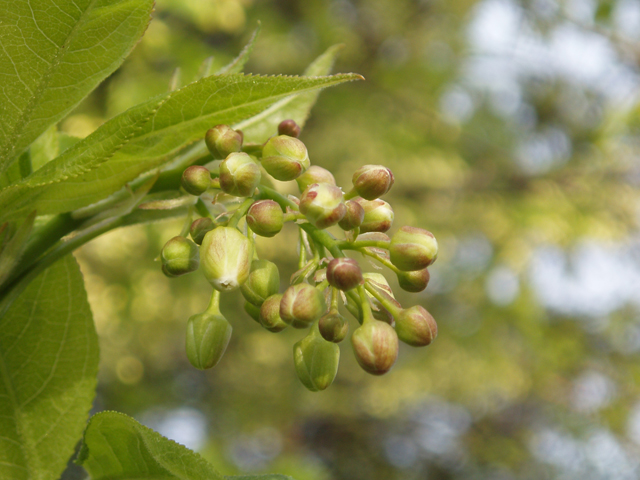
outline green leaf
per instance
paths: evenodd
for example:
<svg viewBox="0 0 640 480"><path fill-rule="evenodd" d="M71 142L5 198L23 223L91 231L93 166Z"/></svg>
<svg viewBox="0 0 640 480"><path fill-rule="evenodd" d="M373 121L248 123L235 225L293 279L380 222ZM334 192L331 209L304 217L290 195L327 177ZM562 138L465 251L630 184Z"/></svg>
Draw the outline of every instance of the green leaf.
<svg viewBox="0 0 640 480"><path fill-rule="evenodd" d="M101 412L92 417L84 433L84 441L76 462L84 467L91 476L92 480L108 480L138 478L165 480L173 479L186 480L224 480L223 476L200 455L146 427L126 415L115 412Z"/></svg>
<svg viewBox="0 0 640 480"><path fill-rule="evenodd" d="M260 22L258 22L258 25L247 44L236 58L231 62L216 72L216 74L226 74L241 73L252 52L255 42L260 31Z"/></svg>
<svg viewBox="0 0 640 480"><path fill-rule="evenodd" d="M252 475L230 476L225 476L225 480L294 480L292 477L284 475L276 474L268 474L266 475Z"/></svg>
<svg viewBox="0 0 640 480"><path fill-rule="evenodd" d="M150 19L154 0L34 0L28 1L0 0L0 35L3 47L0 51L0 103L2 110L0 117L0 174L4 173L37 137L67 114L105 78L119 66L143 34Z"/></svg>
<svg viewBox="0 0 640 480"><path fill-rule="evenodd" d="M72 453L85 425L94 395L98 362L98 343L79 267L72 256L67 256L40 274L10 306L7 301L0 305L0 477L4 480L53 480L59 477Z"/></svg>
<svg viewBox="0 0 640 480"><path fill-rule="evenodd" d="M294 93L304 93L362 78L354 74L347 74L312 78L280 76L270 77L231 74L209 77L135 107L105 123L91 135L71 148L20 183L0 191L0 211L8 218L14 218L36 208L39 214L53 214L78 209L102 199L121 188L125 183L171 159L180 149L201 138L210 126L218 124L233 124L257 114L277 101Z"/></svg>
<svg viewBox="0 0 640 480"><path fill-rule="evenodd" d="M34 210L24 221L2 251L0 251L0 287L7 280L20 260L22 256L36 217L36 213Z"/></svg>
<svg viewBox="0 0 640 480"><path fill-rule="evenodd" d="M39 169L44 165L59 155L60 143L56 125L53 125L49 128L32 143L29 150L31 157L31 170L35 171Z"/></svg>
<svg viewBox="0 0 640 480"><path fill-rule="evenodd" d="M288 97L281 100L259 114L237 124L233 128L242 130L247 143L260 143L276 133L278 124L284 119L293 119L302 128L306 122L310 112L316 101L320 92L316 91ZM335 44L308 66L303 75L307 77L324 76L330 73L337 55L343 46Z"/></svg>

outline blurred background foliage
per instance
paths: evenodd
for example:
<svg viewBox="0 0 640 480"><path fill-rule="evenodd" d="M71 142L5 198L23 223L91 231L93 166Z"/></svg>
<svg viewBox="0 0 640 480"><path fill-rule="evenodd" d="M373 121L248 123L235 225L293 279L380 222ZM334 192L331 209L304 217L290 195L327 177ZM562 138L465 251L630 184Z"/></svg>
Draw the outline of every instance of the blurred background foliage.
<svg viewBox="0 0 640 480"><path fill-rule="evenodd" d="M304 333L289 329L277 335L263 330L243 312L240 293L223 296L223 310L235 327L230 347L218 367L205 373L191 368L184 353L185 319L205 308L211 288L199 274L168 280L154 261L165 241L180 232L180 220L113 231L78 251L100 337L101 365L96 410L116 409L201 452L226 474L280 471L301 480L484 479L637 479L640 473L640 239L638 235L640 164L640 2L626 0L157 0L153 23L127 62L61 125L70 134L84 136L112 115L167 89L177 66L183 83L191 81L207 56L219 67L236 55L259 20L263 29L246 71L261 74L297 74L329 45L344 43L335 71L360 73L368 79L323 92L302 135L313 163L330 169L345 189L354 170L364 164L384 164L393 170L397 182L386 198L397 212L393 231L406 224L427 228L437 236L441 250L428 290L420 294L403 294L391 272L386 272L402 305L423 304L439 322L439 338L426 350L402 346L399 360L392 373L377 379L358 369L347 340L344 344L337 381L326 392L310 393L295 378L291 347ZM283 282L295 271L295 230L286 228L277 238L258 242L260 255L279 263Z"/></svg>

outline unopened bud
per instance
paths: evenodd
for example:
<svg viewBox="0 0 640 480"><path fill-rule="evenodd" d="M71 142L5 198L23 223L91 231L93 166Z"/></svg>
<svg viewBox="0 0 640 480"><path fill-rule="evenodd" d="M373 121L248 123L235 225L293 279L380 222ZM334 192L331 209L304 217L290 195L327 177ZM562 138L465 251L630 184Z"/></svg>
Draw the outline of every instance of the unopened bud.
<svg viewBox="0 0 640 480"><path fill-rule="evenodd" d="M191 225L190 228L190 235L196 244L201 245L205 235L207 233L215 228L213 221L207 217L197 218Z"/></svg>
<svg viewBox="0 0 640 480"><path fill-rule="evenodd" d="M423 291L427 286L430 279L430 274L427 268L414 271L401 271L397 273L398 282L401 288L406 291L415 293Z"/></svg>
<svg viewBox="0 0 640 480"><path fill-rule="evenodd" d="M358 202L352 200L345 202L346 211L344 217L339 221L339 225L343 230L348 231L360 226L364 220L365 212L362 206Z"/></svg>
<svg viewBox="0 0 640 480"><path fill-rule="evenodd" d="M394 177L390 169L381 165L364 165L357 170L354 174L352 180L355 189L359 196L367 200L374 200L387 193L394 183Z"/></svg>
<svg viewBox="0 0 640 480"><path fill-rule="evenodd" d="M253 232L261 236L268 237L272 237L279 233L283 227L284 223L284 214L279 204L273 200L268 199L264 200L260 200L252 204L247 213L246 218L247 223Z"/></svg>
<svg viewBox="0 0 640 480"><path fill-rule="evenodd" d="M205 135L205 142L207 147L215 159L224 159L231 153L236 152L240 152L242 148L243 137L241 132L235 131L226 125L218 125L207 131Z"/></svg>
<svg viewBox="0 0 640 480"><path fill-rule="evenodd" d="M304 192L306 188L315 183L326 183L330 185L336 186L335 178L331 172L317 165L312 165L302 174L298 177L296 179L300 192Z"/></svg>
<svg viewBox="0 0 640 480"><path fill-rule="evenodd" d="M430 344L437 336L437 324L429 312L421 306L417 305L401 311L396 317L395 329L400 340L412 346L425 346Z"/></svg>
<svg viewBox="0 0 640 480"><path fill-rule="evenodd" d="M243 152L236 152L227 156L220 166L220 187L224 192L234 196L243 197L251 196L260 182L261 174L259 165L252 157Z"/></svg>
<svg viewBox="0 0 640 480"><path fill-rule="evenodd" d="M294 361L296 372L298 377L305 387L311 391L318 391L326 389L333 381L337 373L339 363L340 351L338 346L323 339L314 328L310 331L308 335L294 345Z"/></svg>
<svg viewBox="0 0 640 480"><path fill-rule="evenodd" d="M263 148L262 164L266 171L277 180L285 181L294 180L310 167L310 162L306 146L298 139L284 135L279 135L270 139Z"/></svg>
<svg viewBox="0 0 640 480"><path fill-rule="evenodd" d="M294 120L290 119L284 119L278 126L278 135L285 135L296 138L298 137L301 131L300 127Z"/></svg>
<svg viewBox="0 0 640 480"><path fill-rule="evenodd" d="M335 343L341 342L347 335L349 328L347 320L336 310L332 310L320 318L318 322L318 328L323 338L328 341Z"/></svg>
<svg viewBox="0 0 640 480"><path fill-rule="evenodd" d="M291 325L295 328L305 328L321 317L326 310L326 304L324 296L319 290L307 283L300 283L289 287L283 295L280 305L280 316L286 323Z"/></svg>
<svg viewBox="0 0 640 480"><path fill-rule="evenodd" d="M277 267L274 263L267 260L253 260L251 264L251 271L247 280L240 288L243 297L249 302L259 307L270 296L278 292L280 284L279 272Z"/></svg>
<svg viewBox="0 0 640 480"><path fill-rule="evenodd" d="M393 235L390 243L389 250L391 262L400 270L407 271L421 270L429 266L436 260L438 251L438 245L436 240L432 233L426 230L414 227L404 226Z"/></svg>
<svg viewBox="0 0 640 480"><path fill-rule="evenodd" d="M265 300L260 308L260 324L266 329L272 332L278 332L286 328L288 324L284 322L280 316L280 305L283 294L275 294L270 296Z"/></svg>
<svg viewBox="0 0 640 480"><path fill-rule="evenodd" d="M181 180L182 187L191 195L199 196L205 192L211 185L211 178L210 171L205 167L196 165L192 165L184 170Z"/></svg>
<svg viewBox="0 0 640 480"><path fill-rule="evenodd" d="M363 208L365 213L363 221L359 228L361 233L372 232L385 232L391 228L394 217L394 213L390 205L385 201L378 199L370 201L360 198L353 199Z"/></svg>
<svg viewBox="0 0 640 480"><path fill-rule="evenodd" d="M161 253L162 269L165 274L170 277L179 276L197 270L199 265L199 250L196 244L190 240L180 236L176 236L166 242Z"/></svg>
<svg viewBox="0 0 640 480"><path fill-rule="evenodd" d="M376 320L372 320L366 322L361 326L355 330L351 337L351 341L356 359L361 367L367 372L374 375L382 375L388 372L396 362L399 348L398 337L394 329L388 324L384 322Z"/></svg>
<svg viewBox="0 0 640 480"><path fill-rule="evenodd" d="M243 307L246 313L254 320L259 323L261 323L260 320L260 307L257 306L247 301L245 301Z"/></svg>
<svg viewBox="0 0 640 480"><path fill-rule="evenodd" d="M219 361L223 355L229 342L232 332L232 327L223 315L217 314L202 313L193 316L189 319L187 324L186 345L186 351L189 361L195 368L202 369L206 369L214 367Z"/></svg>
<svg viewBox="0 0 640 480"><path fill-rule="evenodd" d="M346 212L346 208L343 199L343 194L339 187L323 183L311 185L305 190L300 199L300 210L312 224L319 228L323 229L336 224L343 218Z"/></svg>
<svg viewBox="0 0 640 480"><path fill-rule="evenodd" d="M206 234L202 243L202 268L205 276L215 289L224 292L239 288L247 279L249 275L253 255L252 246L247 237L234 228L230 227L218 227Z"/></svg>
<svg viewBox="0 0 640 480"><path fill-rule="evenodd" d="M343 291L348 291L364 283L362 272L356 260L344 257L339 258L335 258L329 262L326 272L326 278L330 285Z"/></svg>

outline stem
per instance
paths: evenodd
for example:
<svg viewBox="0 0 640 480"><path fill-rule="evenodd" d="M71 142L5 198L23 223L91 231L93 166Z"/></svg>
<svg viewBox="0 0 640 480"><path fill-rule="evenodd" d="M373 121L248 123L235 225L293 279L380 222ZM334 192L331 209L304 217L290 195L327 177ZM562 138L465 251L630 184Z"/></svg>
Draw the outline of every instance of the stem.
<svg viewBox="0 0 640 480"><path fill-rule="evenodd" d="M369 301L366 295L365 288L361 285L357 287L360 299L360 305L362 313L362 324L375 320L372 313Z"/></svg>
<svg viewBox="0 0 640 480"><path fill-rule="evenodd" d="M214 289L208 306L205 312L206 313L214 315L221 315L219 306L220 302L220 293L218 290Z"/></svg>
<svg viewBox="0 0 640 480"><path fill-rule="evenodd" d="M335 258L344 257L346 256L344 254L338 246L338 242L329 234L325 231L317 228L309 223L302 223L297 226L302 229L309 235L311 236L313 240L324 246Z"/></svg>
<svg viewBox="0 0 640 480"><path fill-rule="evenodd" d="M338 289L334 287L331 288L331 292L330 309L333 310L338 311L339 306L338 302L338 298L339 294L338 293Z"/></svg>
<svg viewBox="0 0 640 480"><path fill-rule="evenodd" d="M360 252L365 255L369 256L377 260L378 262L387 267L395 273L399 274L403 272L400 270L388 260L386 258L378 256L373 252L366 250L361 250Z"/></svg>
<svg viewBox="0 0 640 480"><path fill-rule="evenodd" d="M350 191L344 194L344 200L346 201L356 197L358 194L354 187Z"/></svg>
<svg viewBox="0 0 640 480"><path fill-rule="evenodd" d="M314 287L321 291L322 291L328 287L329 285L328 281L326 279Z"/></svg>
<svg viewBox="0 0 640 480"><path fill-rule="evenodd" d="M284 213L283 220L285 222L287 222L301 220L307 219L306 218L303 214L295 212Z"/></svg>
<svg viewBox="0 0 640 480"><path fill-rule="evenodd" d="M243 201L240 205L235 211L233 215L226 226L230 227L236 227L241 218L245 215L251 206L255 201L254 199L250 197Z"/></svg>
<svg viewBox="0 0 640 480"><path fill-rule="evenodd" d="M306 262L306 250L304 238L304 233L302 229L300 229L299 232L299 251L298 268L299 270L303 268L305 266Z"/></svg>
<svg viewBox="0 0 640 480"><path fill-rule="evenodd" d="M341 241L337 242L340 249L344 249L353 250L358 250L362 248L370 247L374 247L389 250L390 241L363 240L357 241L357 240L353 242L345 241Z"/></svg>
<svg viewBox="0 0 640 480"><path fill-rule="evenodd" d="M300 210L297 204L285 196L273 189L263 185L258 186L259 193L256 199L270 199L276 201L285 211L287 206L288 207L295 211Z"/></svg>
<svg viewBox="0 0 640 480"><path fill-rule="evenodd" d="M214 220L213 216L211 214L207 208L204 202L200 197L196 202L195 207L196 210L200 216Z"/></svg>
<svg viewBox="0 0 640 480"><path fill-rule="evenodd" d="M367 282L365 282L365 286L366 290L370 292L380 303L384 308L390 312L393 317L395 317L403 310L399 308L391 302L383 295Z"/></svg>

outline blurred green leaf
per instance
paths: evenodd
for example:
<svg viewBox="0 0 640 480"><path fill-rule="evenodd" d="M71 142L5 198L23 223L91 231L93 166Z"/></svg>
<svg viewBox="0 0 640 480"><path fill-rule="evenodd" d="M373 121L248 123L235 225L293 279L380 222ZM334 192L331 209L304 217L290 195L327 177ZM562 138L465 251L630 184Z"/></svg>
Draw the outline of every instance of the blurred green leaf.
<svg viewBox="0 0 640 480"><path fill-rule="evenodd" d="M216 74L226 74L241 73L250 56L256 41L258 35L260 31L260 23L258 23L258 26L252 35L249 41L237 57L231 62L216 72Z"/></svg>

